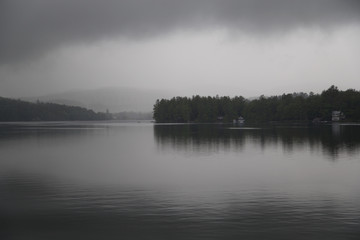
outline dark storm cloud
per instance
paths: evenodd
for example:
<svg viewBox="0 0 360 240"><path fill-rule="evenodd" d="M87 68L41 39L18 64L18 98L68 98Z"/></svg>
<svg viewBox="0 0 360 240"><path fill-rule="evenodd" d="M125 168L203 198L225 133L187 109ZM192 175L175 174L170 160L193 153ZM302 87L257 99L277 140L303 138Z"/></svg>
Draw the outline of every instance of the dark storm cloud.
<svg viewBox="0 0 360 240"><path fill-rule="evenodd" d="M301 27L308 27L331 28L347 24L358 23L360 19L360 0L214 0L130 0L126 1L112 0L0 0L0 63L10 63L38 55L57 47L75 43L86 43L118 36L134 39L145 39L178 30L224 28L249 34L263 34L284 32Z"/></svg>

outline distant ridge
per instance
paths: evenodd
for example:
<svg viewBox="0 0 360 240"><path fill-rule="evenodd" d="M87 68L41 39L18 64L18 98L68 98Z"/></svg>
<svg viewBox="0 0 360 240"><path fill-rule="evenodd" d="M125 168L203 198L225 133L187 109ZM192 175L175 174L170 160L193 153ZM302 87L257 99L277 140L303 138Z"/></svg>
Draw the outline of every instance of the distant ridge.
<svg viewBox="0 0 360 240"><path fill-rule="evenodd" d="M90 120L106 120L111 118L110 114L102 113L96 113L92 110L80 107L74 106L70 106L58 104L50 103L46 103L38 101L34 103L18 100L7 98L0 97L0 121L4 122L15 121L72 121L79 120L83 121Z"/></svg>
<svg viewBox="0 0 360 240"><path fill-rule="evenodd" d="M96 112L106 112L107 110L114 113L121 112L152 112L153 108L153 103L159 98L168 98L174 95L173 91L167 92L160 90L151 90L131 88L122 88L116 87L112 88L104 88L89 90L77 90L54 94L32 97L25 97L20 99L27 101L34 102L38 100L44 102L48 102L82 107L93 110Z"/></svg>

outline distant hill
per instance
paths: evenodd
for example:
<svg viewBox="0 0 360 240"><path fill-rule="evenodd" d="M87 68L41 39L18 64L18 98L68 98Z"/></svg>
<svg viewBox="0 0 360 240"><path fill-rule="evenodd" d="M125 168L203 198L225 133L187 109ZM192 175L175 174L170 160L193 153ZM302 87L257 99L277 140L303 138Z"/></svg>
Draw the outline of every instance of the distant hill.
<svg viewBox="0 0 360 240"><path fill-rule="evenodd" d="M153 113L151 112L128 112L124 111L126 112L113 113L111 114L113 118L113 119L118 120L152 120L153 118Z"/></svg>
<svg viewBox="0 0 360 240"><path fill-rule="evenodd" d="M22 98L23 100L28 101L35 102L38 100L44 102L48 102L83 107L97 111L106 112L107 110L112 113L121 112L152 112L153 108L153 103L160 98L168 98L174 95L174 93L157 90L148 90L129 88L100 88L102 89L72 91L56 94L34 97Z"/></svg>
<svg viewBox="0 0 360 240"><path fill-rule="evenodd" d="M85 120L105 120L110 119L110 115L105 113L96 113L92 110L80 107L63 105L59 104L39 102L34 103L18 100L0 97L0 121L56 121L62 121Z"/></svg>

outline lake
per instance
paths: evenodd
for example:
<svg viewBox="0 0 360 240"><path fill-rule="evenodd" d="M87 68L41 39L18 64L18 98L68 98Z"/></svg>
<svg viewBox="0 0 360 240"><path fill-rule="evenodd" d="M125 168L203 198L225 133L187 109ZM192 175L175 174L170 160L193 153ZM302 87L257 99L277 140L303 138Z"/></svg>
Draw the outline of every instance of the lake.
<svg viewBox="0 0 360 240"><path fill-rule="evenodd" d="M243 126L220 124L155 124L148 122L52 122L48 123L0 123L0 239L316 239L360 239L360 124L296 125Z"/></svg>

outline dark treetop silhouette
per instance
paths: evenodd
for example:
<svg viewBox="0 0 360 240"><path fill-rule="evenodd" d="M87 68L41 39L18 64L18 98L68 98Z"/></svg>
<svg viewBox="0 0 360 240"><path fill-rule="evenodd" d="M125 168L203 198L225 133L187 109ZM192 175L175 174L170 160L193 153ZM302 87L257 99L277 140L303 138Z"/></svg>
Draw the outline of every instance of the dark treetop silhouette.
<svg viewBox="0 0 360 240"><path fill-rule="evenodd" d="M84 120L105 120L110 119L110 115L106 113L96 113L93 111L85 108L72 106L63 105L51 103L44 103L40 102L34 103L0 97L0 121L61 121Z"/></svg>
<svg viewBox="0 0 360 240"><path fill-rule="evenodd" d="M340 91L336 86L332 86L320 94L308 93L300 93L284 94L280 96L274 96L268 97L262 96L254 100L248 100L242 97L207 97L193 96L192 98L182 97L175 97L169 100L165 99L157 100L154 106L154 119L158 122L215 122L219 121L224 122L229 122L241 116L249 122L286 121L312 121L315 119L326 121L331 120L332 111L341 111L346 117L347 121L360 121L360 92L353 89L349 89L345 91Z"/></svg>

